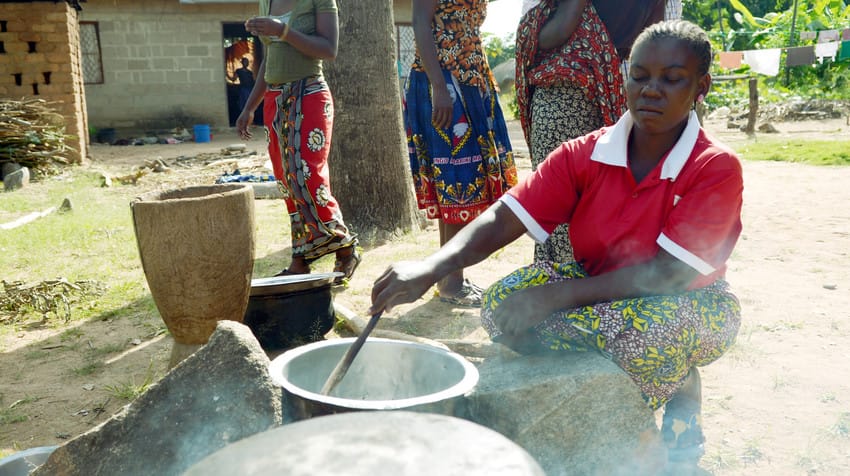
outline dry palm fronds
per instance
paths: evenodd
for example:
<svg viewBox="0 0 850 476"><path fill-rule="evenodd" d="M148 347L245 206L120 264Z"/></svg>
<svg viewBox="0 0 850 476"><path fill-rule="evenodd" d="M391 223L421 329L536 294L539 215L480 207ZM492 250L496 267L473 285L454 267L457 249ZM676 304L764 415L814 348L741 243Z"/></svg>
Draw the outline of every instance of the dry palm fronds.
<svg viewBox="0 0 850 476"><path fill-rule="evenodd" d="M56 279L43 281L31 284L26 284L20 281L0 281L4 287L0 295L0 322L14 320L28 311L34 311L42 314L43 321L47 321L49 313L63 318L66 323L71 319L71 305L80 297L88 295L100 295L103 291L103 285L97 281L89 280L83 280L72 282L60 277Z"/></svg>
<svg viewBox="0 0 850 476"><path fill-rule="evenodd" d="M12 100L3 97L0 101L0 165L7 162L13 162L29 168L35 173L46 175L57 173L60 167L71 163L69 156L70 151L64 141L71 136L65 134L64 118L53 110L45 100L35 99Z"/></svg>

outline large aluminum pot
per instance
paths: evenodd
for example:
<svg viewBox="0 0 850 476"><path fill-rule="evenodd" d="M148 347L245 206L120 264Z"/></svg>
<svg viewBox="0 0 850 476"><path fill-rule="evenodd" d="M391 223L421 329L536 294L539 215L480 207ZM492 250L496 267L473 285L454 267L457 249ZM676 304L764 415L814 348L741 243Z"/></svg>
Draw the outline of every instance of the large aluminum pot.
<svg viewBox="0 0 850 476"><path fill-rule="evenodd" d="M0 460L0 476L26 476L44 463L58 446L42 446L21 451Z"/></svg>
<svg viewBox="0 0 850 476"><path fill-rule="evenodd" d="M436 347L419 343L381 338L369 338L358 353L345 376L329 396L320 393L323 384L355 339L345 338L317 342L289 350L272 361L269 368L271 378L284 389L285 408L284 418L289 421L297 421L320 415L362 410L401 410L437 413L452 416L462 416L463 407L457 403L478 383L479 374L475 366L458 354Z"/></svg>

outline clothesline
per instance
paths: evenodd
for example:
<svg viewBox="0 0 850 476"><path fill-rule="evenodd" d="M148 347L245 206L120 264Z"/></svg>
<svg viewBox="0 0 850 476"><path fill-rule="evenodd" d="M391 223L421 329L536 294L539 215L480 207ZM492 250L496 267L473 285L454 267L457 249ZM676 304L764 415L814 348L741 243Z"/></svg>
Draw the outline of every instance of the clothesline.
<svg viewBox="0 0 850 476"><path fill-rule="evenodd" d="M719 67L726 69L737 69L743 64L748 64L753 72L773 77L779 73L782 52L786 54L786 67L813 65L817 62L821 63L825 60L840 61L850 60L850 27L843 30L819 30L816 35L814 31L801 31L801 40L809 40L817 38L817 43L813 45L799 46L793 47L735 51L724 51L719 53Z"/></svg>

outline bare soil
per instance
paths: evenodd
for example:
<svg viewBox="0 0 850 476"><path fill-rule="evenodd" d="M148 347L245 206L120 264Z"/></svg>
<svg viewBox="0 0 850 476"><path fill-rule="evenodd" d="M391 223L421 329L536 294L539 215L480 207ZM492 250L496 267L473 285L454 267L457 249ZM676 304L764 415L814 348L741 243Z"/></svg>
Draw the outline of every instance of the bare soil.
<svg viewBox="0 0 850 476"><path fill-rule="evenodd" d="M745 162L744 232L729 263L728 279L743 304L744 322L736 344L726 356L702 370L707 453L700 466L716 475L850 474L850 230L850 167L820 167L778 162ZM24 415L24 421L0 422L0 456L31 447L60 444L106 420L128 402L117 396L119 384L163 376L172 343L154 314L77 323L70 339L65 328L25 327L17 332L0 334L0 416ZM429 294L417 302L397 308L383 318L378 328L436 339L486 340L475 310L452 308ZM364 246L364 261L348 287L335 291L335 301L362 315L368 307L371 283L391 261L413 259L437 248L437 229L432 225L418 233L381 246ZM217 132L210 144L118 146L93 145L90 166L119 176L159 156L169 163L176 157L218 152L229 144L240 142L232 132ZM278 259L281 268L287 264L288 238L283 230L286 214L282 201L258 199L256 213L260 226L256 257ZM532 243L524 237L466 273L474 281L484 285L531 260ZM850 128L844 119L774 123L780 135L795 138L850 139ZM143 188L151 182L180 184L211 181L226 165L215 168L191 167L158 177L144 176L136 187ZM725 129L725 120L709 120L706 128L731 147L764 137L747 138L741 131ZM510 124L522 174L530 172L530 161L516 123ZM257 138L246 144L259 155L241 164L259 166L264 160L264 145ZM78 371L93 360L99 362L99 371L88 374ZM333 260L319 262L317 271L329 271ZM91 349L115 349L103 355L92 355Z"/></svg>

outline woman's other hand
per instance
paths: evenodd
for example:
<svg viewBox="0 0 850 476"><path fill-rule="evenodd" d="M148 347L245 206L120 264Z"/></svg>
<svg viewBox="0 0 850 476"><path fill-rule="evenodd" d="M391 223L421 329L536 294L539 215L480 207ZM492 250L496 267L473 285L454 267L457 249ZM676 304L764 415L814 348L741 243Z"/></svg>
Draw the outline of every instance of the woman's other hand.
<svg viewBox="0 0 850 476"><path fill-rule="evenodd" d="M284 31L285 25L282 21L268 17L253 17L245 22L245 29L253 35L258 36L279 37Z"/></svg>
<svg viewBox="0 0 850 476"><path fill-rule="evenodd" d="M432 123L435 128L446 128L451 127L453 110L453 101L446 85L444 83L443 87L436 86L433 88L432 105Z"/></svg>
<svg viewBox="0 0 850 476"><path fill-rule="evenodd" d="M372 303L368 313L372 315L383 310L390 311L395 305L412 302L422 296L436 281L433 271L423 262L400 262L390 266L374 283L371 295Z"/></svg>
<svg viewBox="0 0 850 476"><path fill-rule="evenodd" d="M240 138L247 140L252 138L252 135L250 131L250 126L253 122L254 116L254 111L246 109L242 111L238 118L236 122L236 128Z"/></svg>
<svg viewBox="0 0 850 476"><path fill-rule="evenodd" d="M534 286L514 292L505 298L503 302L498 305L494 311L493 316L494 321L500 331L502 331L509 340L524 335L528 329L542 322L558 310L552 306L553 296L550 295L552 291L552 284Z"/></svg>

